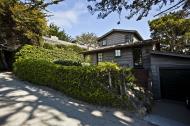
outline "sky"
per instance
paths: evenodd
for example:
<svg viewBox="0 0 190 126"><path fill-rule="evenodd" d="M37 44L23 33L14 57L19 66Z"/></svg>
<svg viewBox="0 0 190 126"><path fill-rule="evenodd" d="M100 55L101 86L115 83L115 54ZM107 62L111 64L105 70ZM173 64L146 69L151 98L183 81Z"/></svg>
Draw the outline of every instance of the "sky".
<svg viewBox="0 0 190 126"><path fill-rule="evenodd" d="M127 13L123 12L121 18L121 22L118 26L117 22L119 21L119 16L117 13L113 13L104 19L97 19L97 15L91 15L87 8L88 2L85 2L88 0L65 0L64 2L48 7L49 15L53 15L49 17L48 18L48 23L53 23L60 27L60 28L65 30L65 32L74 38L76 37L74 36L80 35L83 33L90 32L94 33L98 36L100 36L104 34L112 29L120 29L133 30L137 30L145 40L150 38L150 32L148 24L148 21L153 19L155 14L159 12L158 9L159 8L155 8L149 13L148 17L146 17L139 21L137 21L133 18L129 20L124 17Z"/></svg>

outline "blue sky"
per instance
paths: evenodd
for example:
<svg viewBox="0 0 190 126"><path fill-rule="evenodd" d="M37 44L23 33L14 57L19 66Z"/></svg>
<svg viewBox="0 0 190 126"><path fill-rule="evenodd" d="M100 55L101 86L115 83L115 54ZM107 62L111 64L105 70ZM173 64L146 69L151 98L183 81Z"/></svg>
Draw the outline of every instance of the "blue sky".
<svg viewBox="0 0 190 126"><path fill-rule="evenodd" d="M118 14L117 13L113 13L104 19L97 19L97 15L92 15L88 12L87 8L88 2L84 2L87 0L65 0L64 2L57 4L59 5L54 5L48 8L50 12L49 14L54 16L49 17L48 20L49 23L54 23L60 27L61 29L64 28L65 32L72 36L73 38L77 35L79 35L86 32L92 32L99 36L100 36L104 34L110 30L114 28L124 29L131 30L136 30L141 34L144 39L149 39L150 37L150 32L148 24L148 21L153 19L154 14L158 13L158 8L154 8L150 13L148 16L139 21L136 21L135 18L128 20L124 18L125 14L125 12L124 11L121 17L121 24L118 25L117 23L119 20Z"/></svg>

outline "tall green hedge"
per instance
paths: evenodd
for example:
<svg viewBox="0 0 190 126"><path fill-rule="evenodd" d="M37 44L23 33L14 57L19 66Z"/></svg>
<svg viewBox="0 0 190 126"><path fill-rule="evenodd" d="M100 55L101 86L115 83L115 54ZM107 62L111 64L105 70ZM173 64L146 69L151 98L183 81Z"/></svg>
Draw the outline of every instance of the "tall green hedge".
<svg viewBox="0 0 190 126"><path fill-rule="evenodd" d="M76 51L70 47L68 48L64 47L66 48L58 48L52 45L52 48L45 48L36 46L26 45L22 47L19 52L16 53L16 59L30 59L28 58L36 59L40 59L49 61L53 61L59 59L70 60L74 61L79 62L83 61L83 58L81 54L80 54Z"/></svg>
<svg viewBox="0 0 190 126"><path fill-rule="evenodd" d="M88 67L63 66L54 64L50 62L48 62L44 60L26 59L27 60L23 60L17 61L14 65L14 71L17 77L21 79L26 80L33 83L46 86L59 90L68 95L81 100L92 103L102 105L108 105L115 106L121 102L121 99L118 98L110 92L104 89L104 82L108 79L103 76L98 68L94 67Z"/></svg>
<svg viewBox="0 0 190 126"><path fill-rule="evenodd" d="M130 77L131 75L130 70L128 70L129 75L126 79L127 83L128 83L127 90L126 94L122 95L117 92L121 86L118 86L124 83L121 77L121 70L117 66L108 64L102 64L99 66L64 66L55 64L51 62L45 60L33 59L22 59L17 61L14 65L14 72L19 78L33 83L50 87L60 91L70 96L80 100L95 104L108 106L125 107L130 110L135 109L140 105L144 107L150 106L150 102L145 100L146 97L148 97L144 91L145 90L138 90L134 88L133 83L134 80ZM108 73L111 72L112 83L113 87L111 88L109 85Z"/></svg>

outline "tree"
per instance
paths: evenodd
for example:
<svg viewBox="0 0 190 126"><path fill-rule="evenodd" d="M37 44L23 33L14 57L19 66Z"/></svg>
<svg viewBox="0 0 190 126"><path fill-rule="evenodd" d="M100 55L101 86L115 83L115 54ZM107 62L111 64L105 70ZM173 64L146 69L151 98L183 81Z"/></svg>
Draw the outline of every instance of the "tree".
<svg viewBox="0 0 190 126"><path fill-rule="evenodd" d="M163 44L166 45L166 50L174 52L183 52L187 49L186 45L190 44L190 19L186 18L187 15L183 13L179 12L173 12L175 13L166 14L166 15L154 20L150 21L149 22L150 29L151 33L151 37L160 41L162 45Z"/></svg>
<svg viewBox="0 0 190 126"><path fill-rule="evenodd" d="M49 26L47 35L50 37L52 36L56 36L61 40L71 42L72 40L71 36L69 36L69 35L65 33L64 29L60 31L60 28L54 24L50 24Z"/></svg>
<svg viewBox="0 0 190 126"><path fill-rule="evenodd" d="M52 5L57 4L60 2L65 1L63 0L13 0L11 1L16 1L25 5L29 7L29 9L35 9L33 8L37 9L40 9L45 10L48 6Z"/></svg>
<svg viewBox="0 0 190 126"><path fill-rule="evenodd" d="M17 48L27 43L28 44L39 44L41 39L45 32L47 28L46 20L45 17L47 16L45 12L47 7L54 4L64 1L65 0L0 0L0 54L1 64L6 70L8 67L8 65L5 59L4 50L9 50L7 51L14 50L15 50L16 46Z"/></svg>
<svg viewBox="0 0 190 126"><path fill-rule="evenodd" d="M7 68L7 64L5 60L5 57L3 53L3 50L14 50L24 44L39 44L40 41L46 30L47 26L45 16L41 9L34 8L29 10L29 6L26 5L15 0L10 1L6 0L1 0L0 3L0 52L1 60L6 69Z"/></svg>
<svg viewBox="0 0 190 126"><path fill-rule="evenodd" d="M98 37L93 33L91 33L87 32L89 33L84 33L78 36L76 36L76 42L79 44L90 46L95 46L96 48L97 44L97 39Z"/></svg>
<svg viewBox="0 0 190 126"><path fill-rule="evenodd" d="M128 14L128 15L125 17L129 19L131 18L135 15L138 15L137 20L139 20L143 17L146 17L149 13L153 6L158 6L161 10L163 6L170 5L170 3L175 3L176 1L176 4L172 5L167 9L166 10L162 10L158 15L164 13L166 13L172 11L176 9L182 8L183 11L188 11L190 7L190 0L87 0L92 3L92 4L88 6L88 8L93 15L96 12L98 12L98 18L102 18L103 19L111 13L113 12L117 12L120 15L123 10L126 10Z"/></svg>

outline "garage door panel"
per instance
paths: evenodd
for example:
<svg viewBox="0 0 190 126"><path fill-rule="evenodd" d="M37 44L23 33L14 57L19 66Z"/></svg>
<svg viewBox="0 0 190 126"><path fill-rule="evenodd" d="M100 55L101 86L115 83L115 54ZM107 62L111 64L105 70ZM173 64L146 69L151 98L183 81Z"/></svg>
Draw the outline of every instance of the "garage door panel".
<svg viewBox="0 0 190 126"><path fill-rule="evenodd" d="M190 88L189 90L190 80L190 69L160 69L160 76L161 92L162 98L177 100L185 100L186 97L189 96Z"/></svg>

